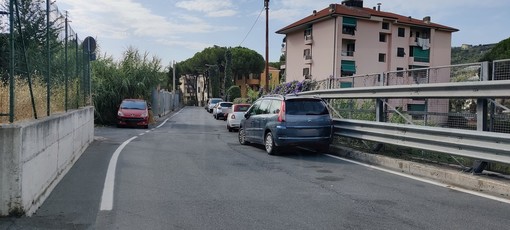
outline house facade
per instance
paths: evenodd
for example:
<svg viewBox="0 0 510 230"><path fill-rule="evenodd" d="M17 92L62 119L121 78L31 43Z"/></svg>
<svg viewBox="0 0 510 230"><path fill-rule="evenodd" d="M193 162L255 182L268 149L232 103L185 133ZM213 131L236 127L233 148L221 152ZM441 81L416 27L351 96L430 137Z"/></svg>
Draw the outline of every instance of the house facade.
<svg viewBox="0 0 510 230"><path fill-rule="evenodd" d="M282 50L286 57L286 62L282 67L285 71L286 81L310 79L319 80L335 77L351 76L421 68L450 65L451 59L451 41L452 33L459 30L432 22L430 17L419 19L382 11L378 8L364 8L362 0L347 0L339 4L332 4L323 10L315 11L310 15L277 31L276 33L285 35Z"/></svg>
<svg viewBox="0 0 510 230"><path fill-rule="evenodd" d="M249 87L250 88L254 90L258 90L266 85L266 79L265 68L262 73L258 74L250 74L247 76L238 76L235 80L234 84L240 87L242 97L247 97L247 92ZM269 85L271 89L275 87L280 84L280 80L279 76L280 70L271 66L269 66Z"/></svg>
<svg viewBox="0 0 510 230"><path fill-rule="evenodd" d="M197 76L189 75L184 75L179 78L180 83L180 90L182 93L182 100L185 105L198 106L204 106L208 99L205 83L205 77L202 75Z"/></svg>

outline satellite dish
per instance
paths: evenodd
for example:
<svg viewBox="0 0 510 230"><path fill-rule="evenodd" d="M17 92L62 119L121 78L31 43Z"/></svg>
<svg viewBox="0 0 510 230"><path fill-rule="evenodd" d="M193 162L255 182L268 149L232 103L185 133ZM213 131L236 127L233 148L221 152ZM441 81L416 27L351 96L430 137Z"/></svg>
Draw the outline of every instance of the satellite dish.
<svg viewBox="0 0 510 230"><path fill-rule="evenodd" d="M96 43L95 39L89 36L88 37L87 36L82 44L82 48L89 53L91 53L95 52L96 48Z"/></svg>

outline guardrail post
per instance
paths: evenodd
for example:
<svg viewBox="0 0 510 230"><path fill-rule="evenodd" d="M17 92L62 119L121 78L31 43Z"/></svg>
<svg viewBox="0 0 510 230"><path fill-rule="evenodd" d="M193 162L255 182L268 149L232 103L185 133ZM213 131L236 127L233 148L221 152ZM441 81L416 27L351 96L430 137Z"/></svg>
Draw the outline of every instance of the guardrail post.
<svg viewBox="0 0 510 230"><path fill-rule="evenodd" d="M484 98L478 98L477 101L477 131L488 131L488 125L487 127L488 117L488 99ZM488 163L489 162L479 160L475 160L472 167L473 171L473 173L482 173L485 168L487 167ZM488 81L489 79L489 63L487 62L483 62L481 66L480 73L480 80L483 81Z"/></svg>

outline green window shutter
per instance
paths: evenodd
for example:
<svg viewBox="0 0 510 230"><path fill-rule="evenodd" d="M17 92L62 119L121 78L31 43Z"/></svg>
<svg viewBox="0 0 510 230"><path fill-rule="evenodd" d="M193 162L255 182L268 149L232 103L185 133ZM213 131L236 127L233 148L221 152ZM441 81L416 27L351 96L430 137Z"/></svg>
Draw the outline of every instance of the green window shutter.
<svg viewBox="0 0 510 230"><path fill-rule="evenodd" d="M354 73L356 72L356 68L355 61L343 60L341 62L341 71L346 72Z"/></svg>
<svg viewBox="0 0 510 230"><path fill-rule="evenodd" d="M351 26L356 27L357 23L357 19L355 18L347 17L343 17L343 25L346 26Z"/></svg>
<svg viewBox="0 0 510 230"><path fill-rule="evenodd" d="M352 82L340 82L340 88L352 88Z"/></svg>
<svg viewBox="0 0 510 230"><path fill-rule="evenodd" d="M430 60L430 50L424 50L420 47L413 47L413 49L414 61L421 62L427 62L427 64Z"/></svg>
<svg viewBox="0 0 510 230"><path fill-rule="evenodd" d="M424 104L408 104L407 107L408 107L408 111L418 111L422 112L426 111L426 105Z"/></svg>

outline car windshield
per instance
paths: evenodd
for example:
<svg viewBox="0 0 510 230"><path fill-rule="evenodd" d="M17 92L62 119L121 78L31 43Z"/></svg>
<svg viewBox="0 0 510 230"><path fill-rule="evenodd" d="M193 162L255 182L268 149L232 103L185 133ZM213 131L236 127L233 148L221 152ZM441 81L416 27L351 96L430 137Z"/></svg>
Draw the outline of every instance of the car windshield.
<svg viewBox="0 0 510 230"><path fill-rule="evenodd" d="M210 105L211 104L215 104L221 101L221 99L211 99Z"/></svg>
<svg viewBox="0 0 510 230"><path fill-rule="evenodd" d="M249 109L250 105L237 105L236 107L235 105L234 112L245 112Z"/></svg>
<svg viewBox="0 0 510 230"><path fill-rule="evenodd" d="M301 99L297 100L287 100L286 103L286 114L293 115L322 115L329 114L329 112L326 107L324 103L322 101L313 99Z"/></svg>
<svg viewBox="0 0 510 230"><path fill-rule="evenodd" d="M142 110L146 109L146 103L143 101L123 101L120 107L123 109L131 109Z"/></svg>

